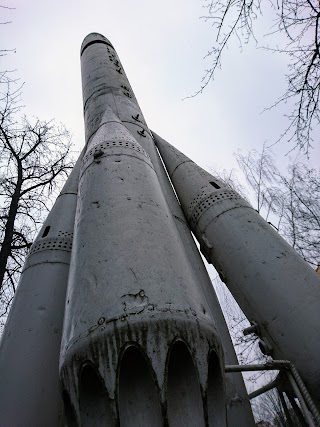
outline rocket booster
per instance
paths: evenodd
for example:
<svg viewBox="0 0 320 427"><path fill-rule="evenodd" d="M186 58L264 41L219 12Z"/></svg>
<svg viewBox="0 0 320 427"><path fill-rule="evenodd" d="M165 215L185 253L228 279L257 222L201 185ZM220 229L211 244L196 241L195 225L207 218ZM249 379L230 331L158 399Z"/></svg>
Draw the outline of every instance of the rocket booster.
<svg viewBox="0 0 320 427"><path fill-rule="evenodd" d="M82 68L87 145L80 172L78 200L61 351L60 370L69 423L92 426L102 418L107 425L133 426L162 426L165 422L173 426L226 425L223 358L218 330L202 289L185 253L181 248L182 243L149 154L136 137L139 130L143 139L146 132L143 127L130 134L122 119L127 105L121 109L121 91L129 89L129 101L134 99L120 62L110 42L102 36L93 34L85 39L82 49ZM104 82L108 75L109 85ZM135 104L131 109L138 111Z"/></svg>
<svg viewBox="0 0 320 427"><path fill-rule="evenodd" d="M320 277L243 198L220 181L199 167L187 157L165 141L155 135L156 143L173 184L190 227L198 240L202 251L208 261L213 264L248 318L257 325L256 330L261 339L260 347L263 352L277 358L290 360L299 371L314 398L320 400L319 362L320 338L318 327L320 323Z"/></svg>
<svg viewBox="0 0 320 427"><path fill-rule="evenodd" d="M216 320L224 350L225 365L238 365L238 361L230 335L217 297L213 288L212 283L191 233L187 221L171 185L158 153L153 163L157 174L180 236L183 242L183 248L187 255L191 266L195 271L199 284L202 288L209 306ZM246 427L255 426L250 403L241 373L227 373L226 378L227 421L229 426ZM152 131L152 134L156 141L161 138Z"/></svg>
<svg viewBox="0 0 320 427"><path fill-rule="evenodd" d="M0 348L0 370L1 374L0 389L0 426L50 426L55 427L62 425L63 419L62 401L60 396L59 377L59 356L64 310L75 214L80 160L78 160L30 250L23 269L20 280L2 338Z"/></svg>

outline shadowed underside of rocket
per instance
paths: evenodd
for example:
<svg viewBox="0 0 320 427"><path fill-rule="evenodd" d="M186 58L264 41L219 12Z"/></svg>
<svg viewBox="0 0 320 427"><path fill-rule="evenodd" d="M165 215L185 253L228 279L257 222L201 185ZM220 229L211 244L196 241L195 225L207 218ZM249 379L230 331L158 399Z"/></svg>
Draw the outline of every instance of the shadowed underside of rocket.
<svg viewBox="0 0 320 427"><path fill-rule="evenodd" d="M241 374L224 374L224 364L236 365L237 361L220 306L190 231L194 233L206 258L214 265L249 318L255 321L263 349L274 356L291 360L296 366L315 397L319 397L319 374L318 370L319 336L315 326L319 324L319 279L239 195L214 178L169 144L149 130L119 59L111 43L102 35L94 33L85 38L81 50L84 113L86 137L85 149L33 246L29 254L1 344L0 371L5 373L0 384L0 425L33 426L192 426L250 427L254 425L250 406ZM66 417L63 421L58 380L59 356L61 387ZM163 167L155 141L167 170Z"/></svg>

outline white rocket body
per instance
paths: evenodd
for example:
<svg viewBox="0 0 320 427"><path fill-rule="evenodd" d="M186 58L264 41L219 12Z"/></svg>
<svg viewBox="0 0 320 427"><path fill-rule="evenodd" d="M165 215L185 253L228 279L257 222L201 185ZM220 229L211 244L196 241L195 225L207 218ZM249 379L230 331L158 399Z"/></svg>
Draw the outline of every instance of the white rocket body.
<svg viewBox="0 0 320 427"><path fill-rule="evenodd" d="M258 324L262 350L278 359L288 359L295 365L315 399L320 400L320 369L319 365L320 343L319 325L320 321L320 277L312 269L246 201L165 141L156 137L156 143L166 166L191 229L200 243L201 248L208 261L213 264L248 318Z"/></svg>
<svg viewBox="0 0 320 427"><path fill-rule="evenodd" d="M20 280L8 319L2 337L0 349L0 426L56 427L63 424L63 408L59 384L59 358L61 337L72 240L76 205L79 170L80 162L78 161L56 201L31 249L24 266Z"/></svg>
<svg viewBox="0 0 320 427"><path fill-rule="evenodd" d="M86 147L44 224L28 256L8 321L2 338L0 356L0 425L51 426L65 425L58 379L58 361L60 352L60 376L68 426L118 425L125 426L218 426L234 425L246 427L254 424L244 385L240 373L225 377L223 364L237 362L219 304L185 219L162 164L153 140L116 53L109 41L99 34L90 34L82 45L82 66ZM62 341L61 332L64 312L65 316ZM71 245L72 249L71 265L69 270Z"/></svg>
<svg viewBox="0 0 320 427"><path fill-rule="evenodd" d="M200 284L206 297L207 302L217 322L220 336L224 350L225 365L237 365L238 361L220 305L212 285L211 280L205 267L199 252L192 237L188 223L175 194L159 156L157 154L158 163L154 162L157 173L178 230L183 243L184 250L188 256L189 262L194 270ZM247 427L255 425L249 400L241 373L230 373L226 375L226 386L227 416L228 426ZM157 142L162 139L155 132L151 132Z"/></svg>
<svg viewBox="0 0 320 427"><path fill-rule="evenodd" d="M99 34L91 34L84 40L82 51L82 68L87 147L80 173L78 201L60 363L61 377L65 395L69 423L94 426L102 419L109 425L133 426L161 426L165 423L174 426L226 425L224 362L217 323L195 269L190 263L172 213L160 183L151 155L157 154L150 134L115 51L109 41Z"/></svg>
<svg viewBox="0 0 320 427"><path fill-rule="evenodd" d="M84 112L87 141L97 130L99 121L104 113L106 104L109 106L149 156L155 171L165 199L165 204L169 207L171 220L174 224L174 234L179 236L181 241L179 250L188 264L188 268L192 269L196 278L197 286L201 287L206 299L210 301L211 314L219 325L219 331L225 350L226 362L232 364L238 364L224 318L210 280L183 214L164 169L149 129L118 57L109 41L99 34L94 34L87 37L82 46L82 68ZM226 394L228 411L228 420L234 420L238 425L248 427L254 424L250 405L241 374L227 374ZM95 49L86 55L85 49L87 45L96 42Z"/></svg>

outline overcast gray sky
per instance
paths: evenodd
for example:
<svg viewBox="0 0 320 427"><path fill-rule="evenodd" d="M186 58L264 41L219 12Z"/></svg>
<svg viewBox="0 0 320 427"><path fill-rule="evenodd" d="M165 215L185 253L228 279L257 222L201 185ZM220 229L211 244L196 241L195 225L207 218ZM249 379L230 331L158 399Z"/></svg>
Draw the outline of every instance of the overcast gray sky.
<svg viewBox="0 0 320 427"><path fill-rule="evenodd" d="M194 98L182 100L198 90L204 71L209 64L203 58L213 42L213 32L211 26L199 18L205 13L202 0L164 0L157 2L149 0L93 1L75 0L64 1L22 0L2 0L1 4L16 8L11 11L0 9L1 21L12 20L12 24L0 26L1 48L16 48L16 53L1 58L1 69L18 69L17 73L24 82L23 99L27 113L45 119L54 118L64 123L73 135L74 142L79 151L84 142L79 52L82 40L90 32L100 32L110 40L117 51L150 128L166 139L206 169L211 166L230 168L236 166L233 153L239 149L244 151L261 147L264 141L273 142L284 127L283 109L260 114L264 108L273 103L285 87L284 76L287 59L256 49L254 42L240 52L236 43L229 48L224 58L222 70L218 74L216 80L208 86L204 93ZM279 158L291 148L283 144L273 148ZM318 149L312 154L314 158L320 158Z"/></svg>

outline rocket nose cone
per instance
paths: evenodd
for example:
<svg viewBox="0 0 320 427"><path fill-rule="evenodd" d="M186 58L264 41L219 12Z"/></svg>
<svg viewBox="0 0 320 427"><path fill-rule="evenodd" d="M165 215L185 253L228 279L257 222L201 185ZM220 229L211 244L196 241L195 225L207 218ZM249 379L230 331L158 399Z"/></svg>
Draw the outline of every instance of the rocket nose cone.
<svg viewBox="0 0 320 427"><path fill-rule="evenodd" d="M113 46L109 40L106 37L99 33L91 33L87 35L83 41L81 47L81 55L85 49L90 45L96 43L103 43L112 47L113 49Z"/></svg>
<svg viewBox="0 0 320 427"><path fill-rule="evenodd" d="M78 190L79 177L82 160L83 157L85 153L85 149L84 147L69 176L62 189L60 193L60 195L67 194L76 194Z"/></svg>
<svg viewBox="0 0 320 427"><path fill-rule="evenodd" d="M177 149L162 138L157 135L153 130L152 132L155 143L165 164L167 170L171 179L173 173L179 165L183 163L192 162L187 156L182 153Z"/></svg>

